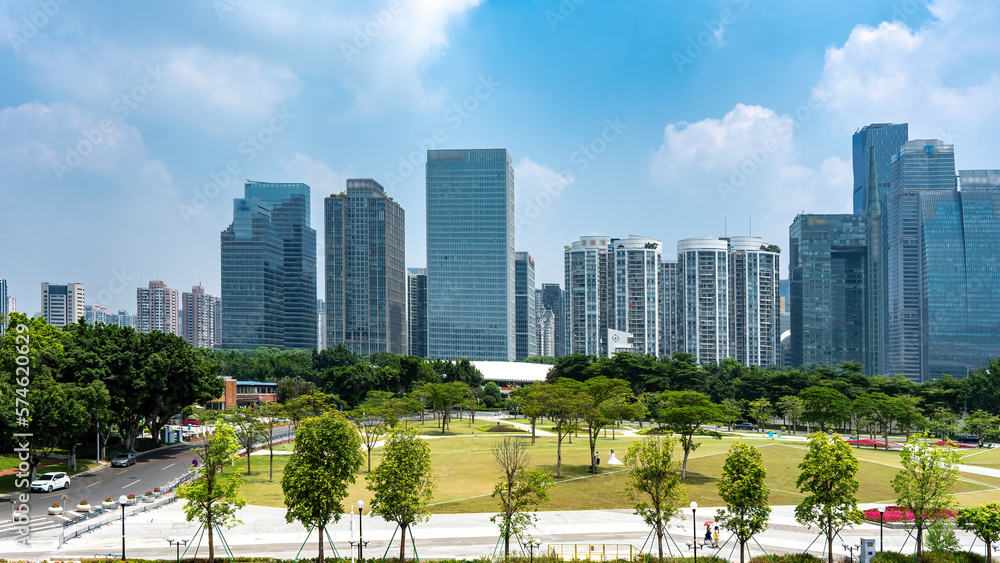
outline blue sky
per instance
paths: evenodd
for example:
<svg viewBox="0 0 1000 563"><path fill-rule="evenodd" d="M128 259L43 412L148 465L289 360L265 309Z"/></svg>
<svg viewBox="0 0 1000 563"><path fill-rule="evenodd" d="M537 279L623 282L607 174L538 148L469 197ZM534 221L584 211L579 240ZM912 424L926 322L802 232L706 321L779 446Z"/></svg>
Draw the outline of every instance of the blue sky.
<svg viewBox="0 0 1000 563"><path fill-rule="evenodd" d="M380 0L369 2L215 0L146 4L45 0L0 3L0 270L23 313L39 311L39 282L83 282L88 302L135 310L135 288L157 278L182 291L200 282L212 293L219 292L219 233L231 223L232 199L241 195L243 179L306 182L312 187L313 228L322 233L322 197L342 190L349 177L373 177L406 209L407 266L425 265L423 150L427 148L507 148L514 160L518 221L516 246L536 256L536 282L563 282L562 246L587 234L642 235L663 239L665 256L674 256L681 237L732 234L757 234L786 249L789 225L798 212L837 213L851 211L850 136L871 122L909 122L911 138L940 138L955 144L958 169L1000 167L1000 5L991 0L809 2L742 0L683 2L568 0Z"/></svg>

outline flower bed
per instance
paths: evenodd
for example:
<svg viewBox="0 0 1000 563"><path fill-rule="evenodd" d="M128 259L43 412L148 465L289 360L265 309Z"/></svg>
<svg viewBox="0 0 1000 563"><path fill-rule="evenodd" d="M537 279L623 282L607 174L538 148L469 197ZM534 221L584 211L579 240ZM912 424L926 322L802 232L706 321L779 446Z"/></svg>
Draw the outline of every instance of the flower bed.
<svg viewBox="0 0 1000 563"><path fill-rule="evenodd" d="M909 508L905 508L897 506L887 506L881 521L886 523L895 522L911 522L914 518L913 512ZM873 508L863 511L863 515L864 519L874 522L880 522L880 515L878 510ZM943 516L949 518L953 518L959 514L955 511L943 511L935 514L937 516Z"/></svg>
<svg viewBox="0 0 1000 563"><path fill-rule="evenodd" d="M887 442L881 440L861 439L852 439L850 440L846 440L846 443L851 445L872 446L878 446L885 447ZM888 442L888 447L902 447L903 444L895 442Z"/></svg>
<svg viewBox="0 0 1000 563"><path fill-rule="evenodd" d="M934 445L943 446L947 446L959 448L975 448L978 446L971 444L966 444L958 443L950 441L939 441L931 443Z"/></svg>

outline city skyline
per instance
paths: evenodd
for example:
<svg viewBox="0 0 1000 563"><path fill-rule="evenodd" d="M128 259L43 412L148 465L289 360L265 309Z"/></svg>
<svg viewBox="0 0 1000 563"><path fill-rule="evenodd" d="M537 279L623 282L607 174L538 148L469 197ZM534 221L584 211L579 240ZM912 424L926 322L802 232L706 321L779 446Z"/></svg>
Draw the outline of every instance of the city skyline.
<svg viewBox="0 0 1000 563"><path fill-rule="evenodd" d="M638 232L667 242L710 233L737 235L754 234L787 248L787 227L798 213L847 213L852 209L850 134L869 123L909 123L911 139L938 138L956 147L956 169L992 169L1000 132L992 125L1000 114L1000 46L990 32L1000 21L1000 9L992 2L873 3L844 5L834 14L817 7L726 1L685 6L572 5L572 12L553 1L504 3L464 0L438 4L402 1L394 14L381 3L282 6L177 4L128 8L112 3L85 10L69 3L46 15L37 4L0 8L0 29L9 40L0 51L0 67L11 82L1 94L0 153L5 210L0 229L0 254L10 293L28 315L37 311L36 290L41 281L79 281L87 286L89 300L110 310L131 309L134 289L155 278L180 288L202 283L208 293L220 294L218 233L229 224L229 201L240 195L244 179L310 184L313 229L322 224L322 198L340 191L347 177L370 177L381 183L409 213L406 267L425 267L424 160L428 148L507 147L515 169L516 247L536 256L536 285L563 281L561 247L585 234ZM155 232L165 243L148 253L143 232ZM675 208L696 210L665 224L661 216ZM353 131L342 139L329 136L331 128ZM61 244L68 233L76 244Z"/></svg>

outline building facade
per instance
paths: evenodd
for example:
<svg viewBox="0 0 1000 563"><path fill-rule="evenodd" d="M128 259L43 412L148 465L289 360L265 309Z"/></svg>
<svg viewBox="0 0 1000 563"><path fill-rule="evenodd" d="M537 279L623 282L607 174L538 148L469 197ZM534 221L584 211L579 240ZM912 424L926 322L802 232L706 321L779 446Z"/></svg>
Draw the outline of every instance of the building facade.
<svg viewBox="0 0 1000 563"><path fill-rule="evenodd" d="M516 345L514 361L520 361L528 357L538 355L537 345L536 318L535 259L527 252L519 252L514 253L515 271L515 331Z"/></svg>
<svg viewBox="0 0 1000 563"><path fill-rule="evenodd" d="M819 363L834 365L844 361L864 363L866 346L865 320L866 316L867 232L867 222L864 215L831 215L799 214L789 228L789 259L790 333L791 342L790 361L792 366Z"/></svg>
<svg viewBox="0 0 1000 563"><path fill-rule="evenodd" d="M278 183L246 182L245 197L234 199L233 223L221 234L221 339L223 348L246 349L261 347L313 349L317 342L316 285L316 233L310 226L309 213L310 186L298 183Z"/></svg>
<svg viewBox="0 0 1000 563"><path fill-rule="evenodd" d="M679 324L680 318L679 303L680 291L679 264L676 260L665 260L660 263L659 288L660 292L660 356L670 356L676 352L684 352L682 333Z"/></svg>
<svg viewBox="0 0 1000 563"><path fill-rule="evenodd" d="M613 312L609 327L632 335L632 352L639 354L650 354L659 357L660 298L658 281L662 254L661 241L647 237L631 235L624 239L612 239L609 249L610 268L609 279Z"/></svg>
<svg viewBox="0 0 1000 563"><path fill-rule="evenodd" d="M890 171L891 159L908 140L908 123L898 124L881 123L864 126L852 136L852 158L854 183L853 190L853 214L862 215L868 213L869 207L868 192L871 185L878 186L876 191L880 206L884 209L888 202L891 170ZM878 170L875 179L870 178L872 169Z"/></svg>
<svg viewBox="0 0 1000 563"><path fill-rule="evenodd" d="M92 304L85 309L85 320L88 324L95 325L98 323L109 324L110 316L105 306L98 304Z"/></svg>
<svg viewBox="0 0 1000 563"><path fill-rule="evenodd" d="M320 350L327 348L327 330L326 332L327 319L324 299L317 299L317 349Z"/></svg>
<svg viewBox="0 0 1000 563"><path fill-rule="evenodd" d="M79 319L85 316L85 289L82 283L72 283L64 285L51 284L44 281L41 285L41 313L47 323L61 328L67 324L75 323Z"/></svg>
<svg viewBox="0 0 1000 563"><path fill-rule="evenodd" d="M728 242L708 236L683 239L677 243L678 265L678 305L679 317L678 324L683 344L683 351L693 355L699 363L720 362L730 355L729 280Z"/></svg>
<svg viewBox="0 0 1000 563"><path fill-rule="evenodd" d="M425 268L409 268L407 273L408 293L408 324L409 354L415 356L423 358L427 358L427 313L428 309L427 296L427 273Z"/></svg>
<svg viewBox="0 0 1000 563"><path fill-rule="evenodd" d="M192 286L191 292L182 292L183 320L183 338L194 348L213 348L215 344L214 336L216 331L214 325L216 314L214 308L217 301L216 296L205 293L204 286Z"/></svg>
<svg viewBox="0 0 1000 563"><path fill-rule="evenodd" d="M168 288L163 281L154 280L149 282L148 288L137 288L136 302L137 306L136 321L138 331L145 333L158 331L168 334L180 335L178 319L179 301L179 292L174 289Z"/></svg>
<svg viewBox="0 0 1000 563"><path fill-rule="evenodd" d="M508 361L516 355L514 257L514 171L507 149L428 150L426 169L428 309L428 357L444 359L470 358L491 361Z"/></svg>
<svg viewBox="0 0 1000 563"><path fill-rule="evenodd" d="M9 307L10 299L8 293L8 285L6 279L0 279L0 336L5 333L8 323L8 317L11 312Z"/></svg>
<svg viewBox="0 0 1000 563"><path fill-rule="evenodd" d="M553 314L554 319L553 332L553 349L547 354L542 354L556 357L560 357L566 354L565 349L565 342L566 338L564 326L565 322L564 308L563 301L565 296L560 284L546 283L541 285L540 309L549 309Z"/></svg>
<svg viewBox="0 0 1000 563"><path fill-rule="evenodd" d="M605 236L584 236L564 248L565 299L563 303L565 309L566 355L576 353L595 355L601 355L606 348L608 321L608 248L612 238Z"/></svg>
<svg viewBox="0 0 1000 563"><path fill-rule="evenodd" d="M353 352L365 356L378 352L406 354L408 346L407 328L407 295L405 261L404 211L374 179L348 179L346 192L325 198L327 342L332 346L342 343Z"/></svg>
<svg viewBox="0 0 1000 563"><path fill-rule="evenodd" d="M730 312L729 316L731 356L745 366L752 365L765 366L780 365L780 248L767 244L760 237L746 236L734 236L729 238Z"/></svg>

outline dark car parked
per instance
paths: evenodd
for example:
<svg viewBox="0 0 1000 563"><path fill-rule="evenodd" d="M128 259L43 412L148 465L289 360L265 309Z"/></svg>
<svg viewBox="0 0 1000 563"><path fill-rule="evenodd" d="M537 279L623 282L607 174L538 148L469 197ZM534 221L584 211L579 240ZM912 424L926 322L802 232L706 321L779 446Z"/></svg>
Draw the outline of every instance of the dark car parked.
<svg viewBox="0 0 1000 563"><path fill-rule="evenodd" d="M136 464L136 458L135 454L131 453L118 453L111 461L111 467L125 467Z"/></svg>
<svg viewBox="0 0 1000 563"><path fill-rule="evenodd" d="M734 430L748 431L752 431L756 430L755 426L751 423L747 422L743 422L734 426Z"/></svg>

